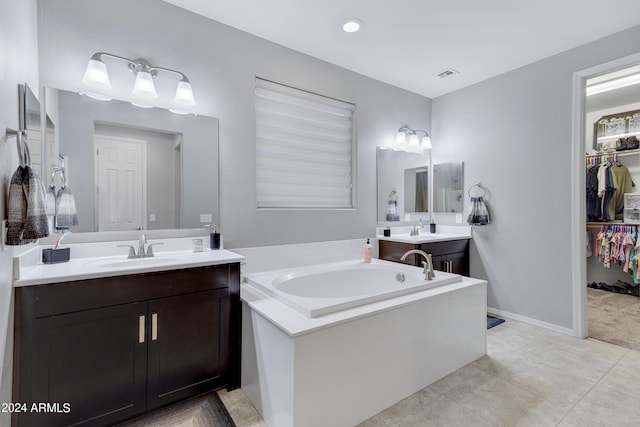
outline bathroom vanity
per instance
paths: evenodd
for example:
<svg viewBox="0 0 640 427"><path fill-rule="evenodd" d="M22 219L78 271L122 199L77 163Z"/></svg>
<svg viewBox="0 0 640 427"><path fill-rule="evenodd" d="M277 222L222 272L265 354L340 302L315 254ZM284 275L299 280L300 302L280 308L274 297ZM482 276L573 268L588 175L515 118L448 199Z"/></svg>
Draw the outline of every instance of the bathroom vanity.
<svg viewBox="0 0 640 427"><path fill-rule="evenodd" d="M379 243L379 259L403 263L410 265L421 266L423 259L414 255L409 255L404 261L400 259L405 252L414 249L421 250L432 255L434 269L446 272L469 276L469 240L471 236L470 232L422 234L415 236L407 234L393 234L389 237L377 236ZM450 227L464 230L468 227Z"/></svg>
<svg viewBox="0 0 640 427"><path fill-rule="evenodd" d="M27 411L14 413L13 424L18 426L109 425L182 399L213 390L222 386L232 389L240 386L240 330L241 306L239 295L241 257L228 251L208 251L178 262L176 257L166 263L140 267L126 267L105 272L104 263L95 268L75 265L34 266L42 270L48 267L66 272L34 280L51 282L29 285L29 278L16 281L15 297L14 402L27 403ZM31 411L33 402L50 404L41 411Z"/></svg>

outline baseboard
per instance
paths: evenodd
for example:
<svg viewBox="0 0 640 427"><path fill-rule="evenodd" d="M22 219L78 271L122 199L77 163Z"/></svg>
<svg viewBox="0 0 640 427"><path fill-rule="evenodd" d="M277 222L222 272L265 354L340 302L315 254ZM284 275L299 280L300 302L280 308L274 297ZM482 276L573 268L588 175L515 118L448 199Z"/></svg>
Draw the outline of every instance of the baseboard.
<svg viewBox="0 0 640 427"><path fill-rule="evenodd" d="M550 323L531 318L517 314L506 311L488 307L487 310L488 314L506 318L518 321L529 324L556 332L571 336L578 336L574 329L564 327Z"/></svg>

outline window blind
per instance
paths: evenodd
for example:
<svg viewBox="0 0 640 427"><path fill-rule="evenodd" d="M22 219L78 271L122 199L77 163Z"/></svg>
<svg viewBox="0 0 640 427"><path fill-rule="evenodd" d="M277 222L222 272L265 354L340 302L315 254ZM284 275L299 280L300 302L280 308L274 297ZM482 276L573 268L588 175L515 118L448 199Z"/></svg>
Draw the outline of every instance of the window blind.
<svg viewBox="0 0 640 427"><path fill-rule="evenodd" d="M255 92L256 128L256 166L257 208L353 208L352 197L353 155L353 116L356 105L257 78Z"/></svg>

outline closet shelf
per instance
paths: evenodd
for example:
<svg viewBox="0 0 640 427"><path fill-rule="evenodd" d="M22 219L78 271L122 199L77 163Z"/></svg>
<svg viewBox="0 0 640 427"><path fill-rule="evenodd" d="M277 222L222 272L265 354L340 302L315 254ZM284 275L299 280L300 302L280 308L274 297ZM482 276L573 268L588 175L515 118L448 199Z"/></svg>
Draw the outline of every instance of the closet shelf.
<svg viewBox="0 0 640 427"><path fill-rule="evenodd" d="M587 222L587 228L599 228L604 225L611 225L632 226L639 226L640 224L634 223L625 223L620 220L616 220L618 221L613 221L591 222Z"/></svg>
<svg viewBox="0 0 640 427"><path fill-rule="evenodd" d="M619 157L623 156L636 155L640 154L640 149L635 149L633 150L617 151L607 152L603 152L595 154L588 154L587 153L586 158L594 158L598 157L605 156L615 155Z"/></svg>

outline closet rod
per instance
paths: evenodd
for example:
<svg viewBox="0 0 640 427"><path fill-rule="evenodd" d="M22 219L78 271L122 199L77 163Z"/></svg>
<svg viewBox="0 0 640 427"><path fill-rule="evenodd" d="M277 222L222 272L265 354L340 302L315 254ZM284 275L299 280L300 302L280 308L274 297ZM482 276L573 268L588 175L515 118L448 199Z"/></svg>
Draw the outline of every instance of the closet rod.
<svg viewBox="0 0 640 427"><path fill-rule="evenodd" d="M600 228L603 226L623 226L634 227L638 227L640 224L634 224L619 222L588 222L586 225L587 228Z"/></svg>
<svg viewBox="0 0 640 427"><path fill-rule="evenodd" d="M635 149L637 150L618 151L610 152L606 152L595 154L588 154L587 153L586 158L594 158L604 156L610 156L615 155L620 157L621 156L636 155L640 154L640 149Z"/></svg>

